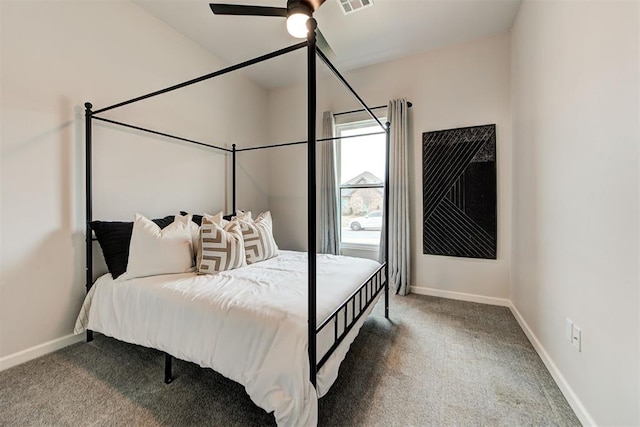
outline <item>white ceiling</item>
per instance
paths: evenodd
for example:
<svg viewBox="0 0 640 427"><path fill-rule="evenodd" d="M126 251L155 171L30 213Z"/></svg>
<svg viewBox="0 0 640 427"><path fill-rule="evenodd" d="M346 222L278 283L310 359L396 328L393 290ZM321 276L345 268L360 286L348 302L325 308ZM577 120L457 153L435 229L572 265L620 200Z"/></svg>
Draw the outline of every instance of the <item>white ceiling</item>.
<svg viewBox="0 0 640 427"><path fill-rule="evenodd" d="M521 0L374 0L375 5L345 16L337 0L326 0L315 13L318 26L336 54L334 64L341 72L487 36L507 32L513 25ZM139 6L207 49L230 66L302 41L288 35L284 19L275 17L233 16L214 15L209 8L209 0L132 0ZM266 88L278 87L303 79L305 75L304 53L297 52L246 69L247 76ZM286 0L221 0L220 3L286 7Z"/></svg>

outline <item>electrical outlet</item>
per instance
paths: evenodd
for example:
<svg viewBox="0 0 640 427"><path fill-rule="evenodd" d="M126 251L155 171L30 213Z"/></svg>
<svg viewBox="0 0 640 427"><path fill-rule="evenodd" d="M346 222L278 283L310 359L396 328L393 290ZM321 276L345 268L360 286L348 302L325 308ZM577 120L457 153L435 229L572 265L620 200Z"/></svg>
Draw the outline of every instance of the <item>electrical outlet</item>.
<svg viewBox="0 0 640 427"><path fill-rule="evenodd" d="M580 352L582 351L582 331L579 327L574 324L572 330L572 343L575 348Z"/></svg>
<svg viewBox="0 0 640 427"><path fill-rule="evenodd" d="M571 319L567 318L566 320L565 333L565 338L569 343L573 343L573 323Z"/></svg>

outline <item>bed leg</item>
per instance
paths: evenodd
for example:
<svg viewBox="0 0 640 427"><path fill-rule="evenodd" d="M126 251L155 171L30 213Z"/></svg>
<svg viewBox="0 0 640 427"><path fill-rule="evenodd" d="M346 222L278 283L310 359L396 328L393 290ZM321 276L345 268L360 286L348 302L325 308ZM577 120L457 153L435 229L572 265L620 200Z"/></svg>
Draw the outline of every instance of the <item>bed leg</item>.
<svg viewBox="0 0 640 427"><path fill-rule="evenodd" d="M165 354L165 376L164 380L165 384L169 384L171 383L173 379L172 374L172 356L166 353Z"/></svg>
<svg viewBox="0 0 640 427"><path fill-rule="evenodd" d="M389 290L388 279L385 283L385 318L388 319L389 319Z"/></svg>
<svg viewBox="0 0 640 427"><path fill-rule="evenodd" d="M86 341L89 342L93 341L93 331L88 329L86 331Z"/></svg>

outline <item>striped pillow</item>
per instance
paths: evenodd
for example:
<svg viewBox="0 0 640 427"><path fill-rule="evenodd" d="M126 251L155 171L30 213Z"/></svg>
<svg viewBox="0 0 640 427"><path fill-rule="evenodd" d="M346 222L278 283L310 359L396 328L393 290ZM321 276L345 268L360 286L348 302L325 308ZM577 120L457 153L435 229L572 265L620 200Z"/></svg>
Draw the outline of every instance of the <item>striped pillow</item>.
<svg viewBox="0 0 640 427"><path fill-rule="evenodd" d="M211 274L217 272L229 270L241 267L246 265L245 253L242 235L239 224L232 222L228 223L224 228L212 221L208 218L204 216L200 230L200 237L201 249L198 261L198 274Z"/></svg>
<svg viewBox="0 0 640 427"><path fill-rule="evenodd" d="M232 222L237 222L241 227L244 243L247 264L250 264L277 256L278 254L278 247L273 237L272 226L272 220L270 211L262 212L254 221L247 221L235 218Z"/></svg>

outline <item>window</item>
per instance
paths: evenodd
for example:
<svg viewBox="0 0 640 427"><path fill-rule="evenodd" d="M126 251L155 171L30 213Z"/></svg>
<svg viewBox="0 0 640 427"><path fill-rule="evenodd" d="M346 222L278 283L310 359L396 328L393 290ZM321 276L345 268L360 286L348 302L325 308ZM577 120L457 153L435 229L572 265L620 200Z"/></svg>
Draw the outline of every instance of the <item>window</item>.
<svg viewBox="0 0 640 427"><path fill-rule="evenodd" d="M340 225L341 247L359 247L368 246L377 248L379 244L383 219L386 135L375 120L367 120L336 125L336 135L344 138L338 141L338 179L340 183L339 193Z"/></svg>

